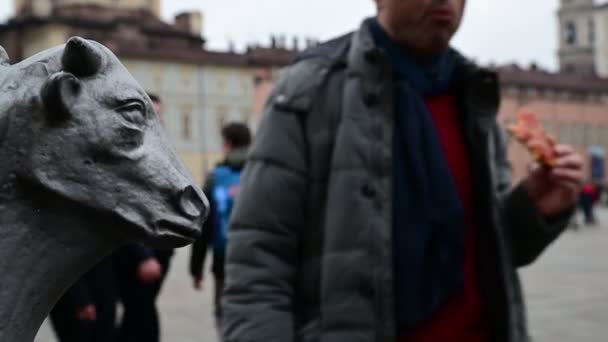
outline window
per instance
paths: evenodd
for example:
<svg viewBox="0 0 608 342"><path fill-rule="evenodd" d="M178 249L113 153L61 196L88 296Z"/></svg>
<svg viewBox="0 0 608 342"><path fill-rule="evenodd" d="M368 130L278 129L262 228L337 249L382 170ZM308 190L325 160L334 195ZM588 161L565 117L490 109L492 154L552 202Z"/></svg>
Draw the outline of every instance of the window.
<svg viewBox="0 0 608 342"><path fill-rule="evenodd" d="M220 105L216 107L216 112L218 123L218 127L220 131L224 125L228 123L228 114L229 110L228 106L224 105Z"/></svg>
<svg viewBox="0 0 608 342"><path fill-rule="evenodd" d="M579 123L578 126L578 132L577 140L576 144L583 147L588 145L589 132L588 128L588 124L584 123Z"/></svg>
<svg viewBox="0 0 608 342"><path fill-rule="evenodd" d="M581 124L577 123L572 123L570 129L570 144L574 145L575 146L580 146L581 144L582 128Z"/></svg>
<svg viewBox="0 0 608 342"><path fill-rule="evenodd" d="M554 122L548 120L544 120L542 124L544 128L550 135L555 136Z"/></svg>
<svg viewBox="0 0 608 342"><path fill-rule="evenodd" d="M191 115L189 114L182 113L182 138L186 140L190 140L192 136L191 117Z"/></svg>
<svg viewBox="0 0 608 342"><path fill-rule="evenodd" d="M242 91L245 94L249 94L251 86L250 83L249 79L249 75L245 73L242 73L240 77L240 80Z"/></svg>
<svg viewBox="0 0 608 342"><path fill-rule="evenodd" d="M162 66L157 64L152 67L152 71L154 83L156 88L161 88L162 81L163 79L163 75L164 71Z"/></svg>
<svg viewBox="0 0 608 342"><path fill-rule="evenodd" d="M604 125L597 125L595 126L596 130L596 137L595 135L596 141L596 145L604 147L605 145L605 138L604 133L605 135L605 129Z"/></svg>
<svg viewBox="0 0 608 342"><path fill-rule="evenodd" d="M577 33L576 26L574 22L567 22L565 26L565 41L567 45L575 45L576 43L576 39Z"/></svg>
<svg viewBox="0 0 608 342"><path fill-rule="evenodd" d="M191 105L183 105L181 108L181 134L183 139L186 140L190 140L192 137L192 119L193 106Z"/></svg>
<svg viewBox="0 0 608 342"><path fill-rule="evenodd" d="M192 68L188 66L181 66L180 69L180 74L181 82L184 87L189 87L191 84L191 79L194 72L193 68Z"/></svg>
<svg viewBox="0 0 608 342"><path fill-rule="evenodd" d="M606 125L601 125L603 126L599 126L600 130L600 134L598 138L599 141L599 145L601 145L605 148L608 148L608 130Z"/></svg>
<svg viewBox="0 0 608 342"><path fill-rule="evenodd" d="M250 118L253 114L253 112L252 108L248 107L243 107L241 111L241 118L242 122L248 122Z"/></svg>
<svg viewBox="0 0 608 342"><path fill-rule="evenodd" d="M570 144L571 142L570 130L570 126L571 124L567 122L561 122L559 126L559 139L558 139L561 143Z"/></svg>
<svg viewBox="0 0 608 342"><path fill-rule="evenodd" d="M597 124L593 126L595 127L595 129L593 145L604 146L605 144L605 138L604 133L605 135L605 129L604 125Z"/></svg>
<svg viewBox="0 0 608 342"><path fill-rule="evenodd" d="M592 145L593 143L593 132L589 123L583 123L585 124L581 124L580 123L582 132L581 133L580 146L582 146L587 147Z"/></svg>
<svg viewBox="0 0 608 342"><path fill-rule="evenodd" d="M226 71L224 70L220 70L216 72L216 87L218 92L222 93L225 91L227 83L228 76Z"/></svg>

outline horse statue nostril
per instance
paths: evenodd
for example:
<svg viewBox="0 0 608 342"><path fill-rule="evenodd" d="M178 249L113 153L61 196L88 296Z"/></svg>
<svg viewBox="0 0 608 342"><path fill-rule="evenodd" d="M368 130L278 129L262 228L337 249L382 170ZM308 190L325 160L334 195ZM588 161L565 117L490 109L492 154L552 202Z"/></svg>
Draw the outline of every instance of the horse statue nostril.
<svg viewBox="0 0 608 342"><path fill-rule="evenodd" d="M179 202L179 206L183 214L187 216L192 219L200 217L204 212L206 210L204 201L198 193L193 186L189 185L184 189L180 195Z"/></svg>

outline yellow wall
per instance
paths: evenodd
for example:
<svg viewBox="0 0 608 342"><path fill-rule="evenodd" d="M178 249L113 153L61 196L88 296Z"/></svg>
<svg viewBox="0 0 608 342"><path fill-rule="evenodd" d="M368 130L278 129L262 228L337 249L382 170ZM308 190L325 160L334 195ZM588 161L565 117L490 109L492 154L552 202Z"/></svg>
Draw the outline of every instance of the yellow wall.
<svg viewBox="0 0 608 342"><path fill-rule="evenodd" d="M14 0L14 11L15 13L19 13L23 6L24 2L24 0Z"/></svg>
<svg viewBox="0 0 608 342"><path fill-rule="evenodd" d="M160 17L160 0L80 0L15 0L15 9L18 10L22 7L24 3L29 3L33 4L34 14L42 16L47 16L51 14L53 6L77 4L94 4L130 9L146 8L156 15Z"/></svg>
<svg viewBox="0 0 608 342"><path fill-rule="evenodd" d="M602 101L588 101L584 102L572 100L567 97L560 98L552 97L534 97L522 102L521 98L505 92L502 98L498 120L504 126L514 122L517 114L521 109L525 108L536 114L543 127L561 143L574 146L585 158L585 175L589 178L589 167L588 148L592 146L601 146L608 152L608 110L607 103ZM512 168L514 181L518 181L528 176L532 158L529 152L512 138L510 141L508 153Z"/></svg>
<svg viewBox="0 0 608 342"><path fill-rule="evenodd" d="M203 177L205 173L203 169L204 154L199 152L190 152L178 151L178 155L182 160L192 174L197 184L202 185L203 181Z"/></svg>
<svg viewBox="0 0 608 342"><path fill-rule="evenodd" d="M110 6L115 6L121 8L147 8L152 10L156 7L159 7L159 1L157 0L152 1L146 0L89 0L56 0L56 3L60 5L75 4L96 4Z"/></svg>
<svg viewBox="0 0 608 342"><path fill-rule="evenodd" d="M207 174L210 169L223 159L223 156L219 153L209 153L180 151L178 151L178 155L192 174L196 183L202 186L205 180Z"/></svg>
<svg viewBox="0 0 608 342"><path fill-rule="evenodd" d="M596 70L598 74L602 77L608 77L608 7L598 10L595 16L596 28L596 47L595 54Z"/></svg>
<svg viewBox="0 0 608 342"><path fill-rule="evenodd" d="M23 49L24 59L37 53L49 48L64 44L69 37L67 29L59 26L51 25L29 30L25 32L22 42L23 42Z"/></svg>

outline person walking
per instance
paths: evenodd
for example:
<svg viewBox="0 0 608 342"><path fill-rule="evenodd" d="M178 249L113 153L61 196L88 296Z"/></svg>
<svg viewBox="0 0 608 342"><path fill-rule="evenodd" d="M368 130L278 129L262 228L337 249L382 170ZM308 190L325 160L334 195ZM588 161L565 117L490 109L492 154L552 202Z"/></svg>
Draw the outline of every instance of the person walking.
<svg viewBox="0 0 608 342"><path fill-rule="evenodd" d="M118 326L118 342L138 341L145 342L160 342L160 319L156 302L170 267L170 261L173 254L173 249L156 249L133 243L129 243L114 253L115 267L119 297L123 307L123 313ZM163 123L163 111L161 99L156 95L149 93L155 112Z"/></svg>
<svg viewBox="0 0 608 342"><path fill-rule="evenodd" d="M221 323L222 313L221 299L224 286L225 270L225 257L227 242L227 230L232 208L235 202L239 187L241 174L244 167L249 146L251 142L251 133L247 125L240 123L230 123L223 127L221 132L224 150L224 160L215 167L208 177L203 189L210 202L210 215L203 228L203 233L201 237L193 246L191 251L190 272L193 279L193 287L201 291L204 277L203 273L208 247L211 246L213 258L212 265L212 272L215 284L215 314L217 322Z"/></svg>
<svg viewBox="0 0 608 342"><path fill-rule="evenodd" d="M377 16L364 21L358 30L303 52L292 66L284 71L269 100L243 175L239 196L233 210L229 228L222 329L225 342L344 341L405 341L529 342L524 303L517 269L531 263L563 232L573 214L583 177L582 159L571 146L557 145L555 167L538 169L512 188L503 137L495 119L499 103L499 86L496 73L480 68L450 47L451 38L460 25L465 7L465 0L376 0Z"/></svg>
<svg viewBox="0 0 608 342"><path fill-rule="evenodd" d="M584 223L587 225L594 225L596 222L596 220L594 212L594 208L598 194L597 188L591 182L587 182L582 188L579 201L583 213L584 219Z"/></svg>
<svg viewBox="0 0 608 342"><path fill-rule="evenodd" d="M115 335L116 299L115 277L112 260L110 257L104 259L82 277L61 297L49 314L50 321L59 342L115 342Z"/></svg>

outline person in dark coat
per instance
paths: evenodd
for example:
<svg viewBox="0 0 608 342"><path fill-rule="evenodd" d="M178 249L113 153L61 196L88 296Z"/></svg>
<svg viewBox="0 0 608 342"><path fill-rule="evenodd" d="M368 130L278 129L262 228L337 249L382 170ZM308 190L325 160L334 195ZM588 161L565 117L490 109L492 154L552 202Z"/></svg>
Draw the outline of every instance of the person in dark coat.
<svg viewBox="0 0 608 342"><path fill-rule="evenodd" d="M118 342L136 341L147 342L160 342L160 320L156 302L169 269L173 253L173 249L155 249L132 243L119 249L114 255L120 301L123 306L123 315L119 323L118 336ZM153 94L148 94L152 101L155 110L162 123L163 117L162 104L159 97Z"/></svg>
<svg viewBox="0 0 608 342"><path fill-rule="evenodd" d="M50 320L59 342L115 342L115 329L114 325L116 310L116 292L112 259L108 257L96 265L93 269L88 272L63 295L50 313Z"/></svg>
<svg viewBox="0 0 608 342"><path fill-rule="evenodd" d="M574 212L583 177L582 159L571 146L557 145L555 167L535 169L521 184L511 184L503 134L496 121L499 102L499 84L496 73L477 67L449 46L465 8L465 0L376 0L378 16L364 21L358 30L303 52L283 73L270 97L243 174L239 196L230 219L222 325L224 342L346 341L369 342L422 341L529 342L523 297L517 269L533 262L566 228Z"/></svg>
<svg viewBox="0 0 608 342"><path fill-rule="evenodd" d="M154 296L157 299L159 295L166 278L169 272L171 261L174 254L174 249L153 249L155 257L161 267L161 276L159 280L155 283ZM164 123L164 113L162 101L158 95L152 93L148 93L149 97L151 98L154 109L161 121L161 123Z"/></svg>
<svg viewBox="0 0 608 342"><path fill-rule="evenodd" d="M208 247L212 245L212 252L213 256L211 269L215 284L215 314L217 321L221 321L222 312L221 305L221 297L224 286L225 270L225 257L226 243L223 231L227 228L227 224L230 214L230 208L217 202L224 200L218 193L220 184L232 177L234 189L238 189L240 175L245 165L246 156L251 140L251 133L247 125L240 123L230 123L221 129L225 157L208 176L203 190L210 202L210 215L203 227L203 233L200 239L194 243L191 251L190 272L193 279L194 289L201 290L204 277L203 273ZM232 196L237 196L235 191ZM226 210L218 210L222 207Z"/></svg>
<svg viewBox="0 0 608 342"><path fill-rule="evenodd" d="M156 306L156 296L160 280L162 276L162 267L156 257L153 249L135 243L131 243L114 252L114 259L119 297L123 307L123 311L118 330L118 342L138 341L145 342L160 342L159 314Z"/></svg>
<svg viewBox="0 0 608 342"><path fill-rule="evenodd" d="M584 221L586 225L594 225L596 222L594 211L594 207L598 196L598 192L596 186L588 181L582 188L579 199L580 206L582 210L584 217Z"/></svg>

